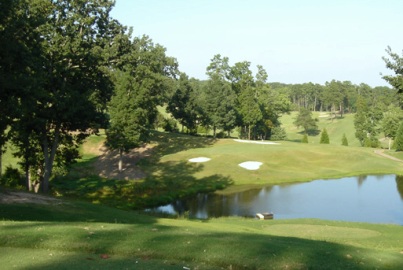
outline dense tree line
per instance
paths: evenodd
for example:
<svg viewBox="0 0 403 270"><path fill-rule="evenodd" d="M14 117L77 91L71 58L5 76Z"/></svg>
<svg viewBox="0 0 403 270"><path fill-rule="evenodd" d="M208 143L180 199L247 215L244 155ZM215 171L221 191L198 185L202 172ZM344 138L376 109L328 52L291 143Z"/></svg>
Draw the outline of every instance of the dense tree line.
<svg viewBox="0 0 403 270"><path fill-rule="evenodd" d="M180 72L176 59L166 55L166 49L146 36L134 38L132 31L109 16L115 1L95 0L3 0L0 4L0 111L0 157L9 141L16 147L15 155L20 158L20 164L25 173L26 185L30 190L40 185L45 193L49 188L49 181L55 170L63 170L78 157L78 147L87 136L98 132L98 128L106 128L108 147L123 153L148 141L151 131L161 117L158 113L157 106L163 106L182 125L182 131L196 135L201 129L211 130L214 136L226 134L230 136L232 131L237 130L240 137L251 139L285 139L285 133L279 121L281 115L292 110L298 110L308 115L313 111L329 111L333 114L356 113L357 136L363 144L373 146L380 131L392 140L397 136L397 124L401 118L399 100L395 94L403 92L402 73L402 58L388 48L387 52L391 59L384 58L387 67L395 71L396 75L383 77L395 88L381 87L373 88L365 84L355 85L350 82L331 81L323 85L310 83L289 85L278 83L268 83L268 74L260 64L255 75L251 69L251 62L245 61L229 65L229 59L218 54L214 56L206 70L208 80L200 81ZM315 122L303 127L308 130L315 127ZM171 126L170 119L165 119L167 127Z"/></svg>
<svg viewBox="0 0 403 270"><path fill-rule="evenodd" d="M251 70L249 61L238 62L231 66L228 58L217 54L211 60L211 64L205 69L209 80L201 81L193 79L189 80L186 76L181 76L179 80L179 86L168 103L167 109L186 129L190 133L196 133L199 127L211 130L215 138L218 130L223 131L228 137L233 130L237 129L240 136L250 139L268 139L273 135L273 131L277 132L277 136L283 134L280 128L279 116L290 111L291 105L287 94L272 90L267 82L268 75L264 68L258 64L256 75Z"/></svg>

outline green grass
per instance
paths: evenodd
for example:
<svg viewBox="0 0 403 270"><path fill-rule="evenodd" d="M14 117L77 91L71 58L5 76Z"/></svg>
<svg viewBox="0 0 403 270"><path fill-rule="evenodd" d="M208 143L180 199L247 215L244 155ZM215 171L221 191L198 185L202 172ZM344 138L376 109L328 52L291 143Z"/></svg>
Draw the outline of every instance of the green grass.
<svg viewBox="0 0 403 270"><path fill-rule="evenodd" d="M336 145L340 146L342 141L343 134L345 134L348 140L349 146L360 146L359 141L355 137L354 118L354 114L345 114L341 119L339 116L335 118L331 118L328 113L322 112L313 112L312 114L313 118L319 119L317 123L319 132L326 128L329 135L331 145ZM292 113L283 115L280 119L280 121L287 132L288 140L297 142L301 141L303 135L303 131L302 127L298 128L293 124L297 116L297 112L292 112ZM312 136L313 135L308 136L309 144L319 144L320 138L320 132L316 135Z"/></svg>
<svg viewBox="0 0 403 270"><path fill-rule="evenodd" d="M66 178L59 179L53 183L59 193L126 208L139 208L168 203L178 198L192 196L197 193L218 190L228 193L266 185L363 175L372 174L403 174L401 163L384 158L375 154L374 149L359 147L358 141L354 139L353 116L348 114L341 118L332 119L321 117L319 113L315 113L319 120L318 124L320 128L326 127L331 141L329 145L319 144L320 135L310 136L308 145L297 142L302 135L292 124L295 113L281 117L286 128L289 140L276 145L245 144L229 139L216 140L204 137L195 137L179 134L155 132L152 138L152 142L155 146L150 157L142 160L137 164L148 176L144 179L136 182L105 179L91 174L91 166L96 157L88 150L100 145L105 136L93 136L89 138L83 148L87 150L83 160L78 163ZM244 161L258 161L264 164L256 171L249 171L237 166ZM188 159L202 156L212 160L205 163L189 163ZM348 138L350 147L341 146L341 139L344 133Z"/></svg>
<svg viewBox="0 0 403 270"><path fill-rule="evenodd" d="M398 269L403 267L403 227L392 225L379 225L359 223L337 222L304 219L296 220L276 220L264 221L240 218L223 218L207 220L191 220L158 218L80 202L67 201L54 205L0 205L0 257L3 269L102 269L182 269L186 267L193 269L377 269ZM107 260L101 257L106 254Z"/></svg>
<svg viewBox="0 0 403 270"><path fill-rule="evenodd" d="M18 168L18 167L17 163L19 159L13 156L13 152L17 150L15 148L12 144L8 143L6 145L6 150L3 154L1 158L2 158L2 167L0 168L4 174L6 168L10 166L14 168Z"/></svg>
<svg viewBox="0 0 403 270"><path fill-rule="evenodd" d="M354 139L353 116L349 114L340 119L319 118L319 128L327 127L331 145L318 144L320 135L309 137L310 144L297 143L303 135L293 125L293 114L281 117L289 140L276 145L262 145L239 143L230 139L214 140L210 138L155 132L152 141L155 145L151 156L142 160L138 164L148 175L144 180L124 181L100 178L92 173L92 164L98 157L95 150L103 143L104 136L91 136L82 148L83 157L67 177L55 179L52 183L55 192L64 195L62 203L48 205L25 204L0 204L0 259L3 269L235 269L403 269L403 226L342 222L307 219L262 221L242 218L224 218L205 220L170 219L140 214L133 211L126 211L102 205L106 204L123 208L139 208L168 201L200 192L221 189L225 192L232 192L254 186L367 174L403 173L402 163L377 156L373 149L358 147L358 142ZM245 161L260 161L264 163L258 171L243 170L238 164ZM211 161L204 163L189 163L188 159L201 156L210 157ZM350 147L340 146L343 133L347 135ZM6 153L5 164L15 164L16 160ZM402 159L403 154L390 151L384 152ZM84 199L98 204L76 201Z"/></svg>

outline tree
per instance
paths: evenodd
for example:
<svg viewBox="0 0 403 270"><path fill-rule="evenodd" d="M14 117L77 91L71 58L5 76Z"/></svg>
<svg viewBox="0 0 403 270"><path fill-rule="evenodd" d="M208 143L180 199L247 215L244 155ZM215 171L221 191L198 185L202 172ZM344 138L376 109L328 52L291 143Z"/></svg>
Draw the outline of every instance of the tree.
<svg viewBox="0 0 403 270"><path fill-rule="evenodd" d="M248 130L248 138L250 141L251 137L251 133L252 127L262 119L262 113L257 99L254 95L254 90L252 87L243 88L238 98L239 102L239 113L242 118L242 121L246 126Z"/></svg>
<svg viewBox="0 0 403 270"><path fill-rule="evenodd" d="M346 136L344 132L343 134L342 141L342 145L344 146L348 146L348 141Z"/></svg>
<svg viewBox="0 0 403 270"><path fill-rule="evenodd" d="M164 101L164 92L169 91L172 85L169 81L173 79L177 72L177 66L176 59L165 56L165 48L159 45L155 45L149 37L145 36L141 38L136 38L129 44L130 48L127 54L122 56L124 61L120 69L116 70L114 74L115 92L109 104L110 124L107 130L107 144L110 149L117 149L119 152L119 162L118 169L122 172L122 165L123 153L139 146L143 143L148 141L151 130L158 114L157 105L161 105Z"/></svg>
<svg viewBox="0 0 403 270"><path fill-rule="evenodd" d="M385 137L389 139L388 148L391 149L391 143L394 138L395 138L397 130L398 130L399 124L401 118L402 112L401 114L401 109L391 104L386 112L384 112L384 116L382 122L382 129L385 135Z"/></svg>
<svg viewBox="0 0 403 270"><path fill-rule="evenodd" d="M399 128L398 128L395 140L395 145L396 151L403 151L403 122L400 122Z"/></svg>
<svg viewBox="0 0 403 270"><path fill-rule="evenodd" d="M339 110L341 117L343 116L343 101L346 95L345 96L345 91L343 83L339 81L332 80L331 82L326 82L325 92L324 95L326 103L326 104L330 106L332 111L335 116L336 114L336 109Z"/></svg>
<svg viewBox="0 0 403 270"><path fill-rule="evenodd" d="M222 128L229 133L235 127L237 115L235 107L236 103L236 95L228 81L229 71L228 58L226 57L221 58L220 54L214 56L206 70L206 74L210 77L204 88L201 102L204 114L203 117L205 126L206 125L212 126L213 130L213 135L215 138L217 128Z"/></svg>
<svg viewBox="0 0 403 270"><path fill-rule="evenodd" d="M307 133L304 133L304 134L301 141L303 143L308 143L308 137Z"/></svg>
<svg viewBox="0 0 403 270"><path fill-rule="evenodd" d="M6 143L10 136L6 131L15 120L19 118L20 109L25 109L20 106L19 100L29 95L28 91L35 87L38 75L33 72L39 68L43 68L39 65L40 61L40 34L35 29L42 23L45 18L42 14L39 14L35 11L41 7L41 1L13 0L3 0L0 5L0 99L0 178L1 176L1 158Z"/></svg>
<svg viewBox="0 0 403 270"><path fill-rule="evenodd" d="M400 56L392 51L391 47L387 46L386 52L389 56L391 59L384 57L383 58L386 64L386 67L391 70L394 71L395 75L387 75L383 76L383 80L384 79L397 90L399 94L403 94L403 57Z"/></svg>
<svg viewBox="0 0 403 270"><path fill-rule="evenodd" d="M174 118L178 119L182 126L186 126L191 133L196 133L197 123L196 123L198 116L198 110L197 97L192 85L189 81L188 77L185 73L181 73L179 80L179 84L174 94L168 103L167 109L174 117Z"/></svg>
<svg viewBox="0 0 403 270"><path fill-rule="evenodd" d="M326 129L325 127L322 131L320 139L320 144L329 144L330 142L328 134Z"/></svg>
<svg viewBox="0 0 403 270"><path fill-rule="evenodd" d="M285 129L279 126L275 127L271 130L271 137L270 139L275 141L286 140L287 138L286 132Z"/></svg>
<svg viewBox="0 0 403 270"><path fill-rule="evenodd" d="M112 87L108 72L112 62L111 55L116 34L124 31L120 25L109 17L109 12L113 6L113 2L92 0L84 2L78 1L54 1L37 0L29 2L24 12L31 17L43 19L31 33L40 46L38 51L30 51L30 56L35 55L36 65L30 69L35 78L37 83L26 89L26 93L19 99L20 117L15 120L12 128L21 140L21 147L27 146L28 139L20 136L24 134L37 141L40 146L41 154L35 153L43 161L38 168L39 176L43 191L47 192L49 188L49 182L54 166L62 156L57 154L74 147L93 131L97 130L103 119L106 102L110 98ZM27 126L29 119L33 119L36 124ZM15 129L25 129L21 132Z"/></svg>
<svg viewBox="0 0 403 270"><path fill-rule="evenodd" d="M309 109L303 108L302 107L297 117L294 122L294 124L298 127L296 128L302 127L304 128L304 132L310 134L315 133L317 130L317 123L316 125L317 120L312 117L312 113Z"/></svg>
<svg viewBox="0 0 403 270"><path fill-rule="evenodd" d="M379 124L383 117L382 110L378 107L374 106L370 107L367 102L363 97L359 97L357 104L357 112L354 117L354 125L356 130L355 135L360 142L362 146L372 147L376 147L379 143L377 137L380 131Z"/></svg>

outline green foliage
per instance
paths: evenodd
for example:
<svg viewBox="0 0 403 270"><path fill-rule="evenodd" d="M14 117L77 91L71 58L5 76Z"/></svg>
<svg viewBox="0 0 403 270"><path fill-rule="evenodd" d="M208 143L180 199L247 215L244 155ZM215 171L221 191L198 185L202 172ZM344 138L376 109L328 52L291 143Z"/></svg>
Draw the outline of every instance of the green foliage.
<svg viewBox="0 0 403 270"><path fill-rule="evenodd" d="M159 45L154 45L151 39L145 36L141 38L135 38L131 43L128 39L127 53L121 57L125 60L122 67L114 72L115 86L115 92L109 104L110 122L110 126L107 131L107 145L112 149L118 149L121 151L128 151L148 141L150 135L150 131L154 126L158 114L157 105L161 105L164 100L164 92L171 86L169 82L176 72L177 65L175 60L165 55L165 48Z"/></svg>
<svg viewBox="0 0 403 270"><path fill-rule="evenodd" d="M403 122L400 122L399 129L398 127L397 133L395 138L395 142L394 144L396 151L403 151Z"/></svg>
<svg viewBox="0 0 403 270"><path fill-rule="evenodd" d="M0 179L0 185L6 187L10 187L14 188L19 187L23 187L24 185L23 181L22 176L18 169L8 166L5 171L5 172Z"/></svg>
<svg viewBox="0 0 403 270"><path fill-rule="evenodd" d="M364 143L364 145L362 146L367 147L376 148L380 146L380 143L378 138L374 136L371 135L371 136L365 138Z"/></svg>
<svg viewBox="0 0 403 270"><path fill-rule="evenodd" d="M219 54L214 56L206 70L206 73L209 77L209 79L203 88L203 92L199 101L201 105L202 115L202 125L207 126L211 126L213 130L213 135L215 138L217 127L229 132L235 127L237 118L236 107L236 95L228 80L230 77L230 67L228 63L228 57L223 57Z"/></svg>
<svg viewBox="0 0 403 270"><path fill-rule="evenodd" d="M301 109L294 122L295 125L299 128L299 127L303 127L305 133L310 134L315 134L317 131L317 119L314 119L312 116L312 112L309 110L305 108L301 108Z"/></svg>
<svg viewBox="0 0 403 270"><path fill-rule="evenodd" d="M189 80L188 76L182 72L179 79L179 84L174 94L168 103L167 111L171 113L175 119L178 119L181 124L186 127L191 133L195 133L197 124L199 105L197 102L197 95L195 90Z"/></svg>
<svg viewBox="0 0 403 270"><path fill-rule="evenodd" d="M343 133L342 142L341 144L344 146L348 146L348 140L345 134L346 133Z"/></svg>
<svg viewBox="0 0 403 270"><path fill-rule="evenodd" d="M307 133L304 133L304 134L301 140L301 143L308 143L308 137Z"/></svg>
<svg viewBox="0 0 403 270"><path fill-rule="evenodd" d="M329 136L325 127L322 131L320 139L320 144L328 144L330 143Z"/></svg>
<svg viewBox="0 0 403 270"><path fill-rule="evenodd" d="M394 71L395 75L388 75L382 77L391 85L396 89L399 94L399 99L401 108L403 105L402 101L403 87L403 57L400 56L392 51L391 47L386 48L386 52L389 56L391 59L384 57L383 58L386 64L386 67L391 70Z"/></svg>
<svg viewBox="0 0 403 270"><path fill-rule="evenodd" d="M168 132L179 132L179 130L177 126L177 121L175 119L169 118L165 118L162 127L163 129Z"/></svg>
<svg viewBox="0 0 403 270"><path fill-rule="evenodd" d="M380 131L379 125L381 120L382 120L383 116L382 110L378 107L374 106L369 106L367 101L360 97L357 103L357 112L354 119L354 125L356 130L355 135L360 142L362 146L371 147L377 147L379 144L377 137Z"/></svg>
<svg viewBox="0 0 403 270"><path fill-rule="evenodd" d="M271 135L270 140L277 141L285 140L287 139L287 135L285 129L279 126L275 127L274 126L271 130Z"/></svg>

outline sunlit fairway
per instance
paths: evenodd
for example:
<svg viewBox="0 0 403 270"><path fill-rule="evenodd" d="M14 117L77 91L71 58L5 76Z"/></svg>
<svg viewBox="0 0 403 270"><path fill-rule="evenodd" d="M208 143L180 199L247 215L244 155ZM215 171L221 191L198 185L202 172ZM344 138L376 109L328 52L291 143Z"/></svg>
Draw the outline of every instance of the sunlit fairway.
<svg viewBox="0 0 403 270"><path fill-rule="evenodd" d="M318 179L336 178L346 176L353 176L365 174L403 173L403 167L401 163L392 161L376 155L373 149L358 147L345 147L332 145L304 144L292 142L282 142L277 145L248 144L237 142L231 139L223 139L217 141L212 145L202 148L193 148L162 157L158 164L177 163L201 156L211 158L209 162L196 165L201 168L194 175L200 178L216 174L227 176L235 183L229 189L246 187L253 185L264 185L304 181ZM263 163L258 170L251 171L238 166L240 163L251 160Z"/></svg>

